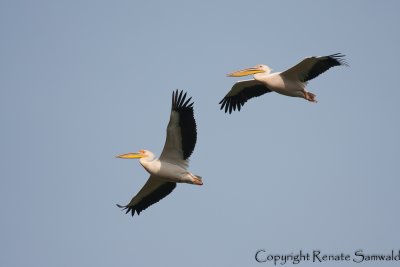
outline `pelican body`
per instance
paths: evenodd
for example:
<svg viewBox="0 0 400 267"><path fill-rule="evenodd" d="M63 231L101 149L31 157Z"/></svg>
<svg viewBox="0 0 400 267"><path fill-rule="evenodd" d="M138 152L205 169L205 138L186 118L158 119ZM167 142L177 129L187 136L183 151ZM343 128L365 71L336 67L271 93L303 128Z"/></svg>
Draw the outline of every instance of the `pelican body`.
<svg viewBox="0 0 400 267"><path fill-rule="evenodd" d="M184 183L198 185L203 185L201 177L193 174L187 170L189 158L195 147L197 136L196 124L193 113L193 102L189 104L191 97L185 101L186 95L182 90L179 94L177 89L172 95L172 106L170 118L167 129L167 135L163 151L158 159L152 152L143 149L136 153L128 153L117 156L118 158L129 159L139 159L140 163L143 167L150 175L149 179L139 192L137 193L127 205L123 206L117 204L117 206L129 212L134 216L135 212L139 215L141 211L164 198L174 190L177 183Z"/></svg>
<svg viewBox="0 0 400 267"><path fill-rule="evenodd" d="M271 73L271 69L265 65L257 65L253 67L234 72L227 75L229 77L240 77L249 75L253 75L253 80L247 80L236 82L232 88L224 98L219 103L221 106L221 110L225 108L225 111L230 113L238 108L238 112L246 101L250 99L273 91L283 95L303 98L311 102L317 102L316 95L306 90L306 86L308 81L318 76L332 67L347 64L343 59L344 55L338 53L327 56L317 57L310 57L303 60L299 63L286 71L281 72Z"/></svg>
<svg viewBox="0 0 400 267"><path fill-rule="evenodd" d="M286 79L286 80L282 77L281 72L274 73L270 74L270 70L269 67L267 72L261 73L257 73L253 75L254 80L258 81L264 84L271 90L283 95L294 97L301 97L306 99L312 101L311 97L307 96L307 92L303 83L293 80ZM259 67L268 67L263 65Z"/></svg>
<svg viewBox="0 0 400 267"><path fill-rule="evenodd" d="M186 167L183 166L176 163L171 163L167 161L156 158L154 154L147 150L141 150L136 153L130 153L117 156L119 158L123 158L127 159L138 158L140 163L147 172L151 175L157 175L157 179L162 180L167 182L184 183L195 184L202 185L202 181L198 177L187 171Z"/></svg>

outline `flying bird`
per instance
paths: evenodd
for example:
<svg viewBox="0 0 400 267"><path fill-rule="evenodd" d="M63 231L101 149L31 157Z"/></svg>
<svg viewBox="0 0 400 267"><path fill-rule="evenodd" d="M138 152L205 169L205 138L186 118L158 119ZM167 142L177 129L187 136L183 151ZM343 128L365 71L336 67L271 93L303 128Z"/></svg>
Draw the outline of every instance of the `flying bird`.
<svg viewBox="0 0 400 267"><path fill-rule="evenodd" d="M229 77L239 77L253 74L253 79L236 82L228 93L219 103L221 105L220 110L225 109L225 113L229 111L229 114L237 108L239 112L246 101L250 99L273 91L283 95L303 98L311 102L316 102L316 95L306 90L307 82L323 73L332 67L337 66L344 65L348 66L347 62L343 59L344 55L340 53L336 53L328 56L314 57L309 57L304 59L296 65L285 71L281 72L271 73L271 69L265 65L257 65L253 67L234 72L227 75Z"/></svg>
<svg viewBox="0 0 400 267"><path fill-rule="evenodd" d="M172 95L172 105L169 124L168 122L165 145L159 158L156 158L154 154L147 150L140 150L136 153L128 153L117 156L118 158L129 159L140 159L139 162L150 175L150 177L142 188L132 199L127 205L123 206L117 204L117 206L134 216L135 212L139 215L144 210L153 204L159 201L171 193L175 188L177 183L185 183L199 185L203 184L201 177L193 174L187 170L189 158L194 150L197 138L196 121L195 123L193 108L193 102L190 103L191 97L186 100L186 93L175 91Z"/></svg>

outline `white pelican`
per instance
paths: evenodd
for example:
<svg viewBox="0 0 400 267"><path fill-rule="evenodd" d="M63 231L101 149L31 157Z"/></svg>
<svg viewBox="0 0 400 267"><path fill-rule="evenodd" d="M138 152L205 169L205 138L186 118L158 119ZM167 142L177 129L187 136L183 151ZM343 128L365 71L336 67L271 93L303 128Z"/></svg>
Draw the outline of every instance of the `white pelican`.
<svg viewBox="0 0 400 267"><path fill-rule="evenodd" d="M314 57L310 57L306 58L296 65L289 69L283 72L270 73L271 69L265 65L257 65L253 67L234 72L226 75L230 77L239 77L253 74L254 79L236 82L226 96L219 102L221 111L225 107L225 111L230 113L237 108L239 112L246 101L252 98L274 91L280 94L295 97L300 97L312 102L316 102L316 95L306 90L307 82L323 73L332 67L342 65L348 66L345 60L343 59L344 55L340 53L336 53L328 56Z"/></svg>
<svg viewBox="0 0 400 267"><path fill-rule="evenodd" d="M187 170L188 164L188 160L194 149L197 138L196 124L193 112L193 102L189 104L191 97L185 101L186 93L184 95L182 90L178 95L178 90L172 94L172 105L170 119L167 129L167 134L164 148L158 160L152 152L145 150L141 150L136 153L129 153L116 156L119 158L129 159L140 158L140 163L150 175L150 177L142 188L132 199L127 205L123 206L117 204L117 206L129 212L134 216L135 212L139 215L144 210L153 204L161 200L173 191L177 183L186 183L198 185L203 185L201 177L193 174Z"/></svg>

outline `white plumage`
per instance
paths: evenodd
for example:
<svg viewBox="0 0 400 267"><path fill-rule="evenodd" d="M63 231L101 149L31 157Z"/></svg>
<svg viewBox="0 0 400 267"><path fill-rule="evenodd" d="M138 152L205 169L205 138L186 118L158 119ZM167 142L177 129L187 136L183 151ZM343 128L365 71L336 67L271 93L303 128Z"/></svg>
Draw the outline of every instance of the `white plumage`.
<svg viewBox="0 0 400 267"><path fill-rule="evenodd" d="M271 73L271 69L265 65L257 65L253 67L238 71L228 74L229 77L239 77L253 74L253 80L248 80L236 82L232 88L224 98L220 102L221 108L230 113L236 110L240 111L241 108L247 100L273 91L283 95L294 97L300 97L312 102L317 102L314 94L306 90L307 82L323 73L331 67L348 64L343 60L344 55L338 53L333 55L318 57L309 57L303 60L299 63L286 71L282 72Z"/></svg>
<svg viewBox="0 0 400 267"><path fill-rule="evenodd" d="M193 174L187 170L188 164L188 160L194 149L197 138L196 124L193 112L193 102L189 103L192 98L186 99L186 94L181 91L178 95L178 90L172 94L172 105L170 119L167 129L167 135L164 148L158 160L153 153L147 150L141 150L136 153L129 153L116 156L119 158L133 159L134 158L140 158L140 164L150 173L150 177L143 187L132 199L126 206L116 205L126 210L126 213L131 212L132 216L136 213L139 215L141 211L165 197L173 191L177 183L186 183L198 185L203 185L201 177Z"/></svg>

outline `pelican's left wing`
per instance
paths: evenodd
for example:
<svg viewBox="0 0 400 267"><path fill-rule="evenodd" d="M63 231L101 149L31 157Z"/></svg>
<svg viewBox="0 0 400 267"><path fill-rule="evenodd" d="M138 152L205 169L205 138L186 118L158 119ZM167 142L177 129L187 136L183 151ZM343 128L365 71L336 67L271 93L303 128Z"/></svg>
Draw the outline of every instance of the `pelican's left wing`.
<svg viewBox="0 0 400 267"><path fill-rule="evenodd" d="M236 107L240 112L241 107L251 98L260 96L267 93L272 91L262 83L258 81L254 80L242 80L244 81L239 81L235 83L231 89L223 99L218 103L222 106L220 108L221 110L225 108L225 113L229 112L230 113L236 110Z"/></svg>
<svg viewBox="0 0 400 267"><path fill-rule="evenodd" d="M190 103L191 97L186 100L187 93L179 92L176 90L172 95L172 103L170 119L167 128L167 136L163 150L160 156L160 160L169 162L186 168L188 164L188 159L194 150L197 139L196 123L194 117L193 102Z"/></svg>
<svg viewBox="0 0 400 267"><path fill-rule="evenodd" d="M346 62L343 57L346 56L340 53L336 53L328 56L315 57L310 57L306 58L296 65L285 71L280 74L292 80L298 80L304 83L318 76L326 71L332 67L337 66L343 65L348 66L347 62Z"/></svg>
<svg viewBox="0 0 400 267"><path fill-rule="evenodd" d="M176 183L172 182L167 182L160 179L152 175L151 175L146 183L142 188L132 199L127 205L123 206L117 204L118 207L124 209L127 213L131 212L132 216L134 216L135 212L139 215L141 211L156 203L171 193L176 187Z"/></svg>

